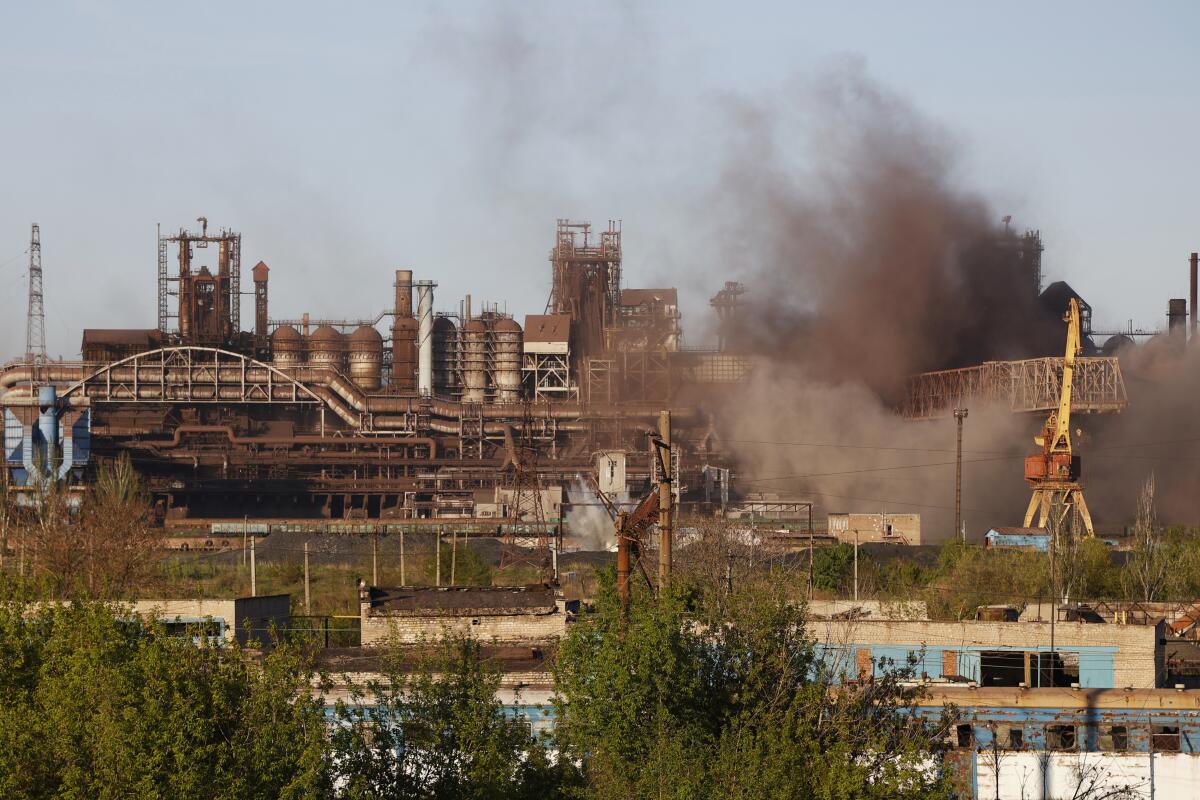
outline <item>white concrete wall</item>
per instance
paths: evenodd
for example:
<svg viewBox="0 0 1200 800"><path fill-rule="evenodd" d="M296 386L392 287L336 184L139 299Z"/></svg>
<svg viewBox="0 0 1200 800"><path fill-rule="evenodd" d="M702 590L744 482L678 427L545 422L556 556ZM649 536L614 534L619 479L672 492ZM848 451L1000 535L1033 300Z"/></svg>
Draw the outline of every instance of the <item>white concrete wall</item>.
<svg viewBox="0 0 1200 800"><path fill-rule="evenodd" d="M557 612L544 614L520 614L471 617L437 616L364 616L362 620L361 641L363 646L383 645L391 641L408 644L438 639L446 635L469 635L483 642L528 642L551 641L563 638L566 630L566 614Z"/></svg>
<svg viewBox="0 0 1200 800"><path fill-rule="evenodd" d="M1004 800L1031 800L1038 798L1106 797L1120 789L1126 789L1130 798L1161 798L1165 800L1200 800L1200 754L1176 753L1076 753L1000 752L998 768L992 753L986 751L977 754L977 797Z"/></svg>

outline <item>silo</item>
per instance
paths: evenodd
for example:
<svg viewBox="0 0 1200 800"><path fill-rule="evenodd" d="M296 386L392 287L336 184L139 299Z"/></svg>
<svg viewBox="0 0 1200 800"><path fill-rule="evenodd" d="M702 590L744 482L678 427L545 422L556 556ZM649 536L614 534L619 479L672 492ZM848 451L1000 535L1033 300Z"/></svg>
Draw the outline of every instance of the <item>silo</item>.
<svg viewBox="0 0 1200 800"><path fill-rule="evenodd" d="M499 318L492 327L493 341L493 373L496 390L496 401L502 403L514 403L520 399L522 330L519 324L510 318Z"/></svg>
<svg viewBox="0 0 1200 800"><path fill-rule="evenodd" d="M376 329L367 325L361 325L349 336L349 377L361 388L369 391L380 389L382 382L383 338Z"/></svg>
<svg viewBox="0 0 1200 800"><path fill-rule="evenodd" d="M488 336L487 325L481 320L477 319L465 323L463 330L463 362L462 366L463 380L462 401L468 403L483 403L486 398L488 358L487 340Z"/></svg>
<svg viewBox="0 0 1200 800"><path fill-rule="evenodd" d="M272 333L270 339L271 343L272 363L282 369L291 369L304 361L303 346L303 339L298 331L290 325L282 325Z"/></svg>
<svg viewBox="0 0 1200 800"><path fill-rule="evenodd" d="M440 315L433 321L431 338L432 364L432 386L435 394L448 397L457 387L456 371L458 367L458 332L453 320Z"/></svg>
<svg viewBox="0 0 1200 800"><path fill-rule="evenodd" d="M345 368L345 336L329 325L321 325L308 337L308 362L314 366L328 366L340 370Z"/></svg>

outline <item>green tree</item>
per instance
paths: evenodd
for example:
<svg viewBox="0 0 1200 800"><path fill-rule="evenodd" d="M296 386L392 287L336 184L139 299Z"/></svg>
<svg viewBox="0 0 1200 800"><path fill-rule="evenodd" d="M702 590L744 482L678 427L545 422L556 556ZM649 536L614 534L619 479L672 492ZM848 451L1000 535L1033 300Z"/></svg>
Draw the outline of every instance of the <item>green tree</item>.
<svg viewBox="0 0 1200 800"><path fill-rule="evenodd" d="M7 602L0 607L0 797L16 800L39 798L316 798L329 796L331 785L325 752L326 731L322 704L309 689L311 672L298 654L281 645L255 663L236 647L196 646L190 637L171 637L138 621L127 609L96 603L42 606L29 613L24 603Z"/></svg>
<svg viewBox="0 0 1200 800"><path fill-rule="evenodd" d="M383 679L364 686L351 686L351 702L338 702L331 740L332 760L336 763L341 796L350 800L447 800L463 798L482 800L517 800L558 797L560 788L574 771L568 763L553 764L544 745L507 714L496 695L501 675L498 667L484 658L477 640L452 637L438 643L414 664L403 662L403 652L395 649L385 660Z"/></svg>
<svg viewBox="0 0 1200 800"><path fill-rule="evenodd" d="M917 690L902 687L899 679L912 674L910 665L885 671L882 677L855 684L827 669L805 627L803 609L785 600L768 579L745 585L722 598L720 614L713 614L721 587L689 585L680 580L660 600L638 592L627 620L623 620L610 586L602 595L596 615L572 627L559 652L555 667L560 749L583 765L588 785L581 795L590 798L927 798L950 797L947 779L937 766L943 747L941 722L928 724L912 712Z"/></svg>

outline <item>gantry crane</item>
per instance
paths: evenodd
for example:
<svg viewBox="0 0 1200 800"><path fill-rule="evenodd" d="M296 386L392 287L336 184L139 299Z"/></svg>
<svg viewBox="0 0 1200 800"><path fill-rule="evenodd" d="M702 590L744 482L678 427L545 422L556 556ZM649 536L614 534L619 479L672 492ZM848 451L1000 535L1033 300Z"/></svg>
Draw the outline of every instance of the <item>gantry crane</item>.
<svg viewBox="0 0 1200 800"><path fill-rule="evenodd" d="M1037 527L1048 529L1051 521L1060 522L1073 512L1078 512L1088 537L1094 536L1094 529L1079 480L1080 472L1080 458L1073 453L1070 428L1073 375L1077 355L1082 351L1078 300L1072 297L1063 319L1067 324L1067 337L1058 410L1050 414L1041 434L1033 440L1041 448L1041 452L1025 457L1024 479L1032 486L1032 496L1025 515L1024 526L1030 527L1036 514L1038 519ZM1052 520L1052 514L1059 514L1058 520Z"/></svg>

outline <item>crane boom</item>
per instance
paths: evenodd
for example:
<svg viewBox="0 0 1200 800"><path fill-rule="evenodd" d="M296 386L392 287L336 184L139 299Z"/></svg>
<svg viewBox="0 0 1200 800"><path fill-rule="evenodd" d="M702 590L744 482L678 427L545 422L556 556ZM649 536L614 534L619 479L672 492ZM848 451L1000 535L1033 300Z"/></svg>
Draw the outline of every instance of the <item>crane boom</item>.
<svg viewBox="0 0 1200 800"><path fill-rule="evenodd" d="M1047 528L1055 506L1062 508L1064 513L1073 509L1080 517L1087 535L1094 535L1092 523L1078 479L1080 472L1080 459L1074 455L1070 429L1073 381L1076 359L1082 350L1080 314L1078 300L1071 298L1062 320L1068 324L1058 409L1047 419L1041 434L1033 439L1042 451L1025 459L1025 478L1034 490L1025 517L1025 526L1030 527L1036 515L1039 527Z"/></svg>

